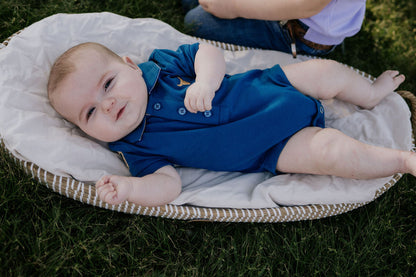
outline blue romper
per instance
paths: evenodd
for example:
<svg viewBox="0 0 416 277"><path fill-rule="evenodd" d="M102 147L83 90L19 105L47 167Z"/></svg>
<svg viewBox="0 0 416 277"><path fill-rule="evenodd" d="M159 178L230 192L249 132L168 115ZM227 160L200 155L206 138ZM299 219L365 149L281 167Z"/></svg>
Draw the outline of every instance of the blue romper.
<svg viewBox="0 0 416 277"><path fill-rule="evenodd" d="M281 152L290 137L303 128L310 126L324 127L324 108L319 101L301 93L292 86L279 65L265 70L251 70L247 72L230 76L226 75L212 102L212 110L194 114L187 111L184 105L184 96L189 85L195 81L194 60L200 44L181 45L177 51L165 50L154 50L147 62L139 64L148 90L148 103L144 119L135 130L120 140L109 144L111 150L122 154L132 175L140 177L152 173L165 165L175 165L221 171L259 172L268 171L276 175L276 165Z"/></svg>

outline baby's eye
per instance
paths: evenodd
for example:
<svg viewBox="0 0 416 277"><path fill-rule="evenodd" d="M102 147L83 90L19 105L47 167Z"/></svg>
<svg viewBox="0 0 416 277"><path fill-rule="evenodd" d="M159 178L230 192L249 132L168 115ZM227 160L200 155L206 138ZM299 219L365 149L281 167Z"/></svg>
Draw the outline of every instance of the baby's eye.
<svg viewBox="0 0 416 277"><path fill-rule="evenodd" d="M93 113L95 109L95 107L92 108L88 110L90 111L87 112L87 117L86 115L87 120L87 122Z"/></svg>
<svg viewBox="0 0 416 277"><path fill-rule="evenodd" d="M110 86L114 78L110 78L109 80L105 82L104 87L105 91L107 91L107 90Z"/></svg>

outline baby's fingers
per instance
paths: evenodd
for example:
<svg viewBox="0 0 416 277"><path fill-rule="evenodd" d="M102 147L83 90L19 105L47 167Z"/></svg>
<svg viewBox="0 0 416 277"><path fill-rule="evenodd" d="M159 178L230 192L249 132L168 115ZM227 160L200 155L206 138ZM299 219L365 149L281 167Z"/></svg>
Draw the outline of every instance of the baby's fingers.
<svg viewBox="0 0 416 277"><path fill-rule="evenodd" d="M102 177L96 182L95 187L96 185L96 189L97 188L106 184L110 182L110 177L112 177L107 175Z"/></svg>
<svg viewBox="0 0 416 277"><path fill-rule="evenodd" d="M196 107L193 107L197 110L195 111L199 111L201 112L205 111L205 101L203 100L206 100L202 97L199 97L196 101Z"/></svg>
<svg viewBox="0 0 416 277"><path fill-rule="evenodd" d="M115 191L111 191L113 192L108 192L102 199L100 196L100 199L107 203L108 203L112 205L116 205L120 204L120 201L118 201L117 192Z"/></svg>
<svg viewBox="0 0 416 277"><path fill-rule="evenodd" d="M184 101L185 106L188 111L192 113L196 113L197 111L195 107L196 107L196 98L194 97L189 96L189 94L187 94Z"/></svg>
<svg viewBox="0 0 416 277"><path fill-rule="evenodd" d="M194 83L193 85L189 87L186 93L184 101L185 106L188 111L192 113L201 112L207 111L212 109L212 104L211 104L215 94L215 91L211 91L206 85L198 83Z"/></svg>
<svg viewBox="0 0 416 277"><path fill-rule="evenodd" d="M103 191L108 191L110 189L114 190L113 186L111 184L105 183L105 184L97 182L96 186L94 187L96 187L96 191L98 195L101 195Z"/></svg>
<svg viewBox="0 0 416 277"><path fill-rule="evenodd" d="M212 104L213 96L209 95L206 95L204 99L204 109L200 111L210 111L212 108Z"/></svg>
<svg viewBox="0 0 416 277"><path fill-rule="evenodd" d="M100 199L106 202L107 202L106 200L110 194L115 193L116 193L116 191L112 183L108 183L102 184L97 183L96 187L96 191L99 198Z"/></svg>

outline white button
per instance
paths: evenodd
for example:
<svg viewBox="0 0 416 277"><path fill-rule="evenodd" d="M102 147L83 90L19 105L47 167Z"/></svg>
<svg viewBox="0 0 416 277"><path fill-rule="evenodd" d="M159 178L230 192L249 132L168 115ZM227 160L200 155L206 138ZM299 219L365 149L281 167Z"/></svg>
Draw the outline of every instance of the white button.
<svg viewBox="0 0 416 277"><path fill-rule="evenodd" d="M186 109L183 107L182 107L178 109L178 114L181 115L185 115L186 113Z"/></svg>
<svg viewBox="0 0 416 277"><path fill-rule="evenodd" d="M163 106L159 103L155 103L153 106L154 109L156 110L160 110L162 107Z"/></svg>
<svg viewBox="0 0 416 277"><path fill-rule="evenodd" d="M205 111L204 114L205 117L208 118L212 116L212 112L210 111Z"/></svg>

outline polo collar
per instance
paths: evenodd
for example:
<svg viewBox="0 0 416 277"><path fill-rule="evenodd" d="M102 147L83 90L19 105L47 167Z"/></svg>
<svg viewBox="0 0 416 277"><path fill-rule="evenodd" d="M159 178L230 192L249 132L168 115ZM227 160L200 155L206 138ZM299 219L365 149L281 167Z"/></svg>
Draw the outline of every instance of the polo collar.
<svg viewBox="0 0 416 277"><path fill-rule="evenodd" d="M146 85L149 95L151 94L156 84L160 74L161 68L155 63L151 61L142 63L138 65L142 72L142 77ZM142 140L143 135L146 125L147 117L146 113L142 121L136 129L129 134L124 137L123 140L130 142L136 143Z"/></svg>
<svg viewBox="0 0 416 277"><path fill-rule="evenodd" d="M125 136L122 140L126 141L130 143L136 143L140 142L143 138L143 136L146 126L147 119L147 115L145 115L142 121L137 128L130 133Z"/></svg>
<svg viewBox="0 0 416 277"><path fill-rule="evenodd" d="M155 86L159 76L161 69L157 64L151 61L150 61L142 63L137 65L142 70L142 76L144 80L148 90L148 94L150 95Z"/></svg>

